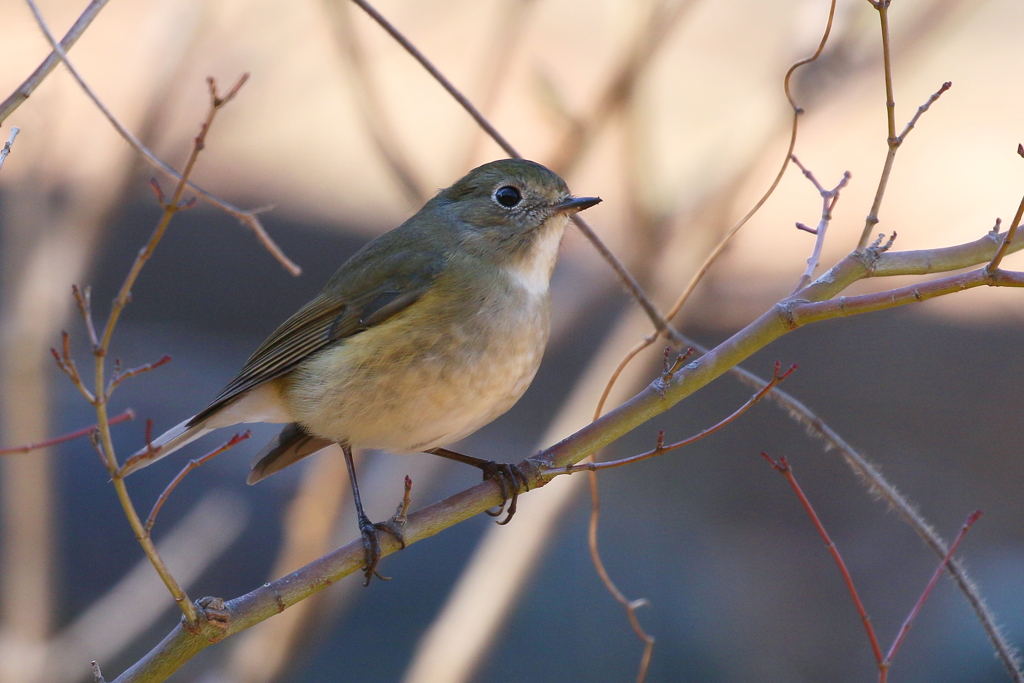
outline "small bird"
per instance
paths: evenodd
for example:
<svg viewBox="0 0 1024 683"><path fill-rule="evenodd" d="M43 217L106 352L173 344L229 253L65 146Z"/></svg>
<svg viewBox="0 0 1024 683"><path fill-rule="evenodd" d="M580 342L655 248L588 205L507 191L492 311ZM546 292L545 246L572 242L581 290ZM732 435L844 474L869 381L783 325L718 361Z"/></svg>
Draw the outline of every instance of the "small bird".
<svg viewBox="0 0 1024 683"><path fill-rule="evenodd" d="M463 455L442 448L471 434L508 410L525 392L538 369L550 330L550 281L568 217L601 201L595 197L573 198L561 177L536 162L507 158L482 165L436 195L405 223L371 241L343 264L318 295L289 318L254 352L239 373L206 408L154 440L125 463L124 474L135 472L215 429L250 422L287 423L281 432L257 456L247 483L254 483L330 445L340 444L347 463L366 554L366 583L373 576L380 556L377 529L396 532L382 523L373 524L363 512L352 458L352 448L382 449L396 454L429 452L481 468L485 479L497 478L506 502L512 489L511 518L523 475L514 467Z"/></svg>

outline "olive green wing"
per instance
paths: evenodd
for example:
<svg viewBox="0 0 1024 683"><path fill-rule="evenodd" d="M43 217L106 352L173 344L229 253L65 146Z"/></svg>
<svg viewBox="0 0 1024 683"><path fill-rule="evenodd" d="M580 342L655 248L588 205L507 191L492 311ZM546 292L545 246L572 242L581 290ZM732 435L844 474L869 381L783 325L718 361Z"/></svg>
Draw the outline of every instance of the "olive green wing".
<svg viewBox="0 0 1024 683"><path fill-rule="evenodd" d="M444 269L445 260L442 255L402 251L382 259L360 253L342 267L324 290L287 320L253 353L237 376L223 389L210 405L190 420L189 425L197 424L244 393L263 383L287 373L311 355L331 344L357 334L390 318L414 303L428 291Z"/></svg>

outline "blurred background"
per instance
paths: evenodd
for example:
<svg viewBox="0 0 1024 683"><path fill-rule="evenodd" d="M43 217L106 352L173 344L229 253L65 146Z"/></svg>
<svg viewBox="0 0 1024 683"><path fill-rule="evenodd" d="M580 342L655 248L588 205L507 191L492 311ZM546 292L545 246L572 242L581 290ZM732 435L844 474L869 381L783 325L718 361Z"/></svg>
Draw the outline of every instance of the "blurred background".
<svg viewBox="0 0 1024 683"><path fill-rule="evenodd" d="M171 364L125 384L114 396L113 413L132 407L141 418L113 428L121 459L143 445L145 417L161 432L206 405L268 333L317 291L343 259L478 164L503 155L441 88L360 10L340 0L118 0L105 8L69 56L109 109L162 158L180 167L206 109L208 74L226 87L247 70L251 80L218 118L193 179L241 207L273 206L262 221L304 274L291 277L236 220L204 203L178 216L138 284L113 342L113 354L132 367L171 354ZM586 218L666 310L713 246L769 185L786 152L791 114L780 85L788 65L814 51L829 12L826 0L380 0L377 6L474 102L522 153L562 173L575 193L605 198ZM602 474L601 542L608 570L628 597L649 600L639 618L657 640L648 681L864 681L877 676L868 642L834 564L788 486L757 455L787 456L850 567L883 645L889 643L938 562L910 529L869 495L848 468L775 407L762 403L726 430L681 452ZM620 608L602 587L587 555L585 478L577 474L521 499L519 516L506 528L475 518L383 561L392 581L363 588L355 575L262 625L202 652L172 679L209 682L634 680L642 648ZM1023 309L1020 291L978 289L924 304L800 329L753 357L744 366L766 377L776 359L801 366L785 386L871 459L948 539L974 508L986 511L960 552L1013 643L1024 645L1024 465L1020 456ZM11 447L91 424L96 417L48 356L67 328L81 368L90 361L69 285L90 284L100 317L159 216L145 167L60 66L5 123L22 129L0 176L0 441ZM82 440L0 462L0 681L85 681L93 658L111 679L159 641L180 616L137 545L89 442ZM1024 182L1020 158L1024 5L1013 0L901 0L890 9L898 130L944 80L954 86L923 118L898 155L878 230L899 233L896 250L972 242L1014 212ZM244 484L251 457L276 430L258 425L251 440L191 473L165 506L153 535L191 596L238 596L358 536L342 460L329 450L252 488ZM621 356L651 329L588 242L573 231L566 238L553 286L555 330L539 376L517 407L457 448L501 461L516 461L588 423L604 383ZM795 152L827 188L851 171L824 248L826 268L856 245L885 156L885 108L877 15L864 0L839 0L832 37L820 60L796 73L793 92L806 111ZM793 289L815 240L792 224L818 222L822 203L810 183L791 167L777 191L717 262L677 319L683 331L710 346L722 340ZM891 672L898 681L1002 681L1008 678L962 595L944 578L920 615ZM403 474L412 475L414 509L473 485L478 472L437 458L366 453L358 464L369 515L384 520L401 498ZM673 441L713 424L746 400L750 390L725 377L600 454L619 458L651 447L659 428ZM13 91L50 51L26 4L2 0L0 96ZM130 478L130 490L142 515L184 463L229 438L225 432ZM655 376L663 348L655 345L625 372L609 406L624 399ZM40 7L54 33L62 36L86 3L44 0ZM855 292L903 285L903 280L862 282Z"/></svg>

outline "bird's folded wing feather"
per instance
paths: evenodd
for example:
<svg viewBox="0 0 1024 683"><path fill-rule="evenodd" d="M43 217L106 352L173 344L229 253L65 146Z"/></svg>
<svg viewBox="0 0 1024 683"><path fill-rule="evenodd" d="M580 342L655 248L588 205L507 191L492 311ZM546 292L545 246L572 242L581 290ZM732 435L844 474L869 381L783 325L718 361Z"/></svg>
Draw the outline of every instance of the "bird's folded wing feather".
<svg viewBox="0 0 1024 683"><path fill-rule="evenodd" d="M311 355L331 344L352 336L385 321L411 305L430 289L444 268L444 255L402 250L383 259L360 259L360 253L339 270L324 290L287 320L256 350L239 373L221 392L210 405L190 420L190 425L197 424L250 389L285 374Z"/></svg>

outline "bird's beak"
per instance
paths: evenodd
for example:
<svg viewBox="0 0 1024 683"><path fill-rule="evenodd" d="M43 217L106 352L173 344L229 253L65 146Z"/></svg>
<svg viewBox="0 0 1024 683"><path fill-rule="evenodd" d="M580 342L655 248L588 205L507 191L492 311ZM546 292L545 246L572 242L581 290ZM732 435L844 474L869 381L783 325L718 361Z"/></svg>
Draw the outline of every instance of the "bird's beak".
<svg viewBox="0 0 1024 683"><path fill-rule="evenodd" d="M591 207L601 202L601 198L597 197L577 197L561 202L550 207L553 213L575 213Z"/></svg>

